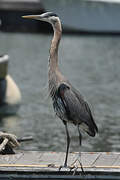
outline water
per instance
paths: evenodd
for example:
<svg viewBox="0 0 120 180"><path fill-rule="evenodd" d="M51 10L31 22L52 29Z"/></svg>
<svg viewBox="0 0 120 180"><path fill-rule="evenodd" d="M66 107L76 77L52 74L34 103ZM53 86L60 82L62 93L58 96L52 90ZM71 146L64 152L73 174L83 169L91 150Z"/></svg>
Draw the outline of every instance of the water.
<svg viewBox="0 0 120 180"><path fill-rule="evenodd" d="M120 151L120 129L119 131L120 123L120 72L120 36L80 36L64 35L60 44L59 59L61 70L74 86L82 92L91 105L99 129L99 133L94 139L83 133L83 141L81 151ZM1 129L15 134L19 137L30 135L34 136L34 140L30 142L22 143L21 149L30 150L60 151L66 151L66 146L65 131L63 123L54 115L53 109L50 101L47 97L47 92L46 88L47 82L47 70L49 51L50 41L53 35L33 34L24 34L0 33L0 48L1 54L7 53L10 57L9 72L19 86L22 93L22 104L17 116L6 117L1 120L0 125ZM79 151L78 135L76 128L70 125L71 143L71 151Z"/></svg>

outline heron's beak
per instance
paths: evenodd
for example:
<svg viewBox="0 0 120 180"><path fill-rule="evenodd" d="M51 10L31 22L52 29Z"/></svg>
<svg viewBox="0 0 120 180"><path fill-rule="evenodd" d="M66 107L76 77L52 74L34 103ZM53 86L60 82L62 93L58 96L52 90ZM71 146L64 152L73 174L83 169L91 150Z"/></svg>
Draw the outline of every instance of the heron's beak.
<svg viewBox="0 0 120 180"><path fill-rule="evenodd" d="M42 19L41 15L25 15L27 16L22 16L22 18L30 19L41 20L42 20Z"/></svg>

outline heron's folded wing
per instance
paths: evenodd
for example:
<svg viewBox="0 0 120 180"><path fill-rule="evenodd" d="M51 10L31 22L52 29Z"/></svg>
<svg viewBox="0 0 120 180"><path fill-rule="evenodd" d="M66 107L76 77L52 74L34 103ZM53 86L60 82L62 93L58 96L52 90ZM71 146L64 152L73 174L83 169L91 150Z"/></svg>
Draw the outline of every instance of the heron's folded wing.
<svg viewBox="0 0 120 180"><path fill-rule="evenodd" d="M64 103L67 114L69 118L75 121L77 122L75 123L80 123L85 122L88 118L89 120L89 115L85 108L83 99L81 99L81 103L75 94L71 89L67 89L66 91L65 89L64 96L61 97Z"/></svg>
<svg viewBox="0 0 120 180"><path fill-rule="evenodd" d="M63 101L65 105L66 110L68 118L74 122L76 124L83 124L87 125L87 126L89 129L89 134L93 136L95 135L95 132L98 132L97 127L92 116L91 111L87 103L82 97L81 95L79 98L78 98L72 89L67 89L64 93L64 97L62 97Z"/></svg>

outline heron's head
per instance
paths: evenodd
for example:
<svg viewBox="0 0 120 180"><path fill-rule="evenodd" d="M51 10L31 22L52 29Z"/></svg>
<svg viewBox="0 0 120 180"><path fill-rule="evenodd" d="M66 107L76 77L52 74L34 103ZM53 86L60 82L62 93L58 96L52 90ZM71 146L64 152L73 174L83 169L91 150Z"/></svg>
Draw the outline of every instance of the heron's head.
<svg viewBox="0 0 120 180"><path fill-rule="evenodd" d="M55 13L49 12L44 13L39 15L32 15L22 16L22 18L33 19L47 22L52 24L53 26L59 19L59 18Z"/></svg>

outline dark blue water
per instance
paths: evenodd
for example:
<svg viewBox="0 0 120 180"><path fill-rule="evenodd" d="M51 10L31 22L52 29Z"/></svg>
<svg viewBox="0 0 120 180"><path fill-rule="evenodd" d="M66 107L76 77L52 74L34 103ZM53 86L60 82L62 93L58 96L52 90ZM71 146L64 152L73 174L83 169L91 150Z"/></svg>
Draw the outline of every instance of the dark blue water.
<svg viewBox="0 0 120 180"><path fill-rule="evenodd" d="M80 36L64 35L60 45L59 58L59 62L61 70L64 74L71 82L84 95L91 105L97 125L99 129L99 133L94 139L83 133L83 142L81 151L120 151L120 77L120 36ZM65 131L64 126L61 121L54 114L51 102L47 97L47 70L49 51L50 41L53 35L33 34L22 34L0 33L0 50L1 54L7 53L10 57L9 72L20 88L22 95L22 105L17 115L9 117L3 118L0 123L1 130L4 130L15 134L19 137L29 135L33 135L34 140L26 143L22 143L21 149L32 150L59 151L65 151L66 147ZM70 132L72 140L71 143L71 151L79 151L78 135L76 128L70 125Z"/></svg>

